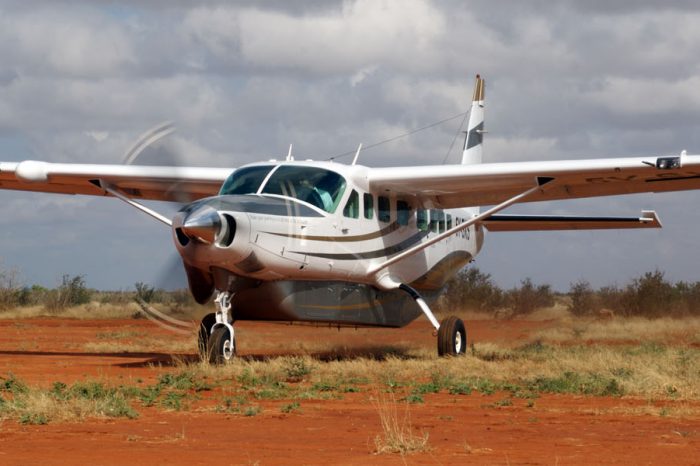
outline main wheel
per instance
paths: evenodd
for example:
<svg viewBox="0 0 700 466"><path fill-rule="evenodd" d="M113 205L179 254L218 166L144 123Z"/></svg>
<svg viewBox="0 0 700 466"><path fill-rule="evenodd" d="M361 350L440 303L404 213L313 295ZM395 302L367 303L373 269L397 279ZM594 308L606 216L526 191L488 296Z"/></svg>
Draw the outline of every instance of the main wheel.
<svg viewBox="0 0 700 466"><path fill-rule="evenodd" d="M216 327L209 340L207 349L208 359L210 363L217 364L222 364L232 359L235 355L236 349L235 342L235 338L231 336L227 327L222 325L217 327Z"/></svg>
<svg viewBox="0 0 700 466"><path fill-rule="evenodd" d="M456 356L466 353L467 339L466 330L462 320L454 316L450 316L442 320L438 333L438 352L439 356Z"/></svg>
<svg viewBox="0 0 700 466"><path fill-rule="evenodd" d="M216 322L216 317L215 313L212 313L205 315L200 324L198 339L198 348L201 359L206 359L206 355L208 350L208 345L210 338L210 333L213 326Z"/></svg>

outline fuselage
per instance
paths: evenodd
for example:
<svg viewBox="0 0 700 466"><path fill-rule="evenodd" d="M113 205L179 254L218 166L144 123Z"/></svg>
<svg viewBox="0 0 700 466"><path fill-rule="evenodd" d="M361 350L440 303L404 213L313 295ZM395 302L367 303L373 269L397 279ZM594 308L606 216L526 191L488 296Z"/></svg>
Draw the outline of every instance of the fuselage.
<svg viewBox="0 0 700 466"><path fill-rule="evenodd" d="M321 283L342 283L346 288L352 284L389 292L395 283L404 283L428 292L439 290L447 280L475 257L483 243L484 231L476 224L371 275L369 271L398 253L418 245L473 216L474 209L439 210L424 199L398 192L372 192L367 181L367 167L323 162L271 162L238 168L226 181L218 196L200 200L186 207L173 222L175 243L187 267L196 270L205 277L209 274L216 289L232 287L235 292L277 282L305 282L306 287L314 288ZM218 228L214 235L206 240L192 233L191 219L209 215ZM328 305L340 298L329 296ZM236 289L234 282L247 284ZM312 317L288 320L317 320ZM371 322L356 322L371 326Z"/></svg>

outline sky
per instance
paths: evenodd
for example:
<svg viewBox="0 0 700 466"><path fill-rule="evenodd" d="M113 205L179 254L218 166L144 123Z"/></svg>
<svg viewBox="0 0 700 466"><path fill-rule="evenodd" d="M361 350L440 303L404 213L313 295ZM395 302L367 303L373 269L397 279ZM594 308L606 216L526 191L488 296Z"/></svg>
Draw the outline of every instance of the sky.
<svg viewBox="0 0 700 466"><path fill-rule="evenodd" d="M476 73L486 77L486 113L485 162L675 155L686 148L690 154L700 154L700 28L700 3L693 1L460 1L456 0L238 1L0 1L0 161L43 160L54 162L120 163L130 144L144 131L167 119L176 123L177 133L141 155L141 163L157 163L164 153L175 164L234 168L243 164L286 155L290 143L297 158L323 159L382 141L467 110ZM665 227L658 231L491 233L474 264L504 287L513 287L526 277L563 291L582 278L593 285L624 284L647 271L661 269L669 280L700 281L700 249L695 236L700 226L700 192L687 192L533 204L511 207L507 213L637 215L641 209L656 209ZM15 272L23 284L58 285L63 274L84 275L88 286L103 289L133 289L134 282L163 283L176 253L167 227L114 199L0 191L0 269ZM371 167L447 163L459 160L459 143L448 151L459 129L460 118L363 152L360 162ZM172 212L172 206L153 204L159 211Z"/></svg>

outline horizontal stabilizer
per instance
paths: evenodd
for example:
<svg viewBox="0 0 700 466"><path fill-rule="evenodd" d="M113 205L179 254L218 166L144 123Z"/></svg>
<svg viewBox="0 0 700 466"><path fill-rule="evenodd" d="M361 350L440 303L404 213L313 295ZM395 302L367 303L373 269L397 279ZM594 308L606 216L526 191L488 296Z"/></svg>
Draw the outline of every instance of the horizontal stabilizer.
<svg viewBox="0 0 700 466"><path fill-rule="evenodd" d="M587 230L610 229L657 228L663 227L655 211L643 211L640 217L559 216L523 215L494 215L481 222L489 231L500 232L558 230Z"/></svg>

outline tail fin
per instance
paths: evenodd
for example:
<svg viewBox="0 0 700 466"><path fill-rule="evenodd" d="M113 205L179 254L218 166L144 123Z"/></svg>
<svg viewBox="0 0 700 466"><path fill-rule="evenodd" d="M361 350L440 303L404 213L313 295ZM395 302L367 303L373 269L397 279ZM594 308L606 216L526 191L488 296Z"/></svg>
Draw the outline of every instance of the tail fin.
<svg viewBox="0 0 700 466"><path fill-rule="evenodd" d="M482 162L483 135L484 131L484 91L485 81L477 73L473 98L464 146L463 151L462 164L478 164Z"/></svg>

